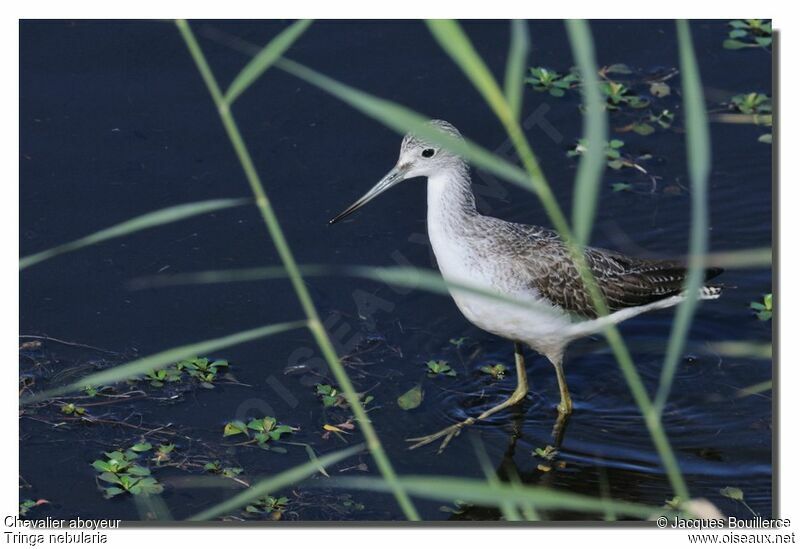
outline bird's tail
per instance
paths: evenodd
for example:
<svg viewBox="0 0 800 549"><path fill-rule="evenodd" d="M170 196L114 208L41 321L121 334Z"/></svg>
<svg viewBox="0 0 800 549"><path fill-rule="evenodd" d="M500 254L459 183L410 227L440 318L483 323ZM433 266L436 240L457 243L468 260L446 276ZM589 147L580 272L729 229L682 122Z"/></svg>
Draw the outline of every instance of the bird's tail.
<svg viewBox="0 0 800 549"><path fill-rule="evenodd" d="M707 285L701 288L700 292L699 299L717 299L722 293L724 286L721 284L710 284L712 285ZM724 269L716 267L706 268L705 277L705 282L722 274L723 270Z"/></svg>
<svg viewBox="0 0 800 549"><path fill-rule="evenodd" d="M712 285L708 286L705 286L700 289L700 294L699 298L704 300L711 299L717 299L721 294L723 290L723 286L719 285Z"/></svg>

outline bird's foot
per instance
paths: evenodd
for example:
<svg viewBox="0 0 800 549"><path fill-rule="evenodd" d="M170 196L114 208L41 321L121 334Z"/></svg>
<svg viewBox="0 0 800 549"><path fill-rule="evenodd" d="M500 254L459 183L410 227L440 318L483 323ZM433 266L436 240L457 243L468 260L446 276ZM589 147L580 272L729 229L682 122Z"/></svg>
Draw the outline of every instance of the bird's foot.
<svg viewBox="0 0 800 549"><path fill-rule="evenodd" d="M443 451L452 439L460 434L461 429L474 423L476 419L471 417L465 420L448 427L430 435L407 439L405 441L416 443L409 447L409 449L415 449L440 439L444 438L438 449L437 453L442 453Z"/></svg>

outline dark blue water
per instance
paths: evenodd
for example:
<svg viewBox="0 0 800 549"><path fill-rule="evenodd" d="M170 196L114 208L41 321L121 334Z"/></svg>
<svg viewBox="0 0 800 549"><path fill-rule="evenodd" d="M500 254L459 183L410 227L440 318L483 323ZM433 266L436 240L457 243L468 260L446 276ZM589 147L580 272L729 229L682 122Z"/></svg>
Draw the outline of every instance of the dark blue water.
<svg viewBox="0 0 800 549"><path fill-rule="evenodd" d="M223 197L248 197L249 189L206 90L173 24L154 22L77 22L21 23L20 248L24 256L146 212L184 202ZM244 207L203 216L53 259L21 273L20 330L120 352L120 356L48 342L21 364L45 385L63 369L89 370L176 346L271 323L303 317L287 281L131 290L130 280L157 274L278 264L279 260L255 207ZM434 266L425 231L425 184L415 180L399 187L342 224L329 228L325 222L376 182L395 163L400 137L319 90L273 68L237 101L234 111L292 249L300 263ZM247 481L285 469L308 459L300 446L284 454L222 445L221 426L232 418L269 414L301 429L292 440L311 444L320 455L346 445L336 437L323 438L322 424L346 419L347 412L324 410L314 394L311 370L323 368L310 335L296 331L222 351L242 383L186 393L173 402L147 398L92 410L99 416L145 427L139 431L114 424L53 426L57 405L38 409L21 420L21 497L48 498L52 516L140 517L129 497L106 501L96 488L90 463L111 447L129 444L149 428L169 423L182 453L194 464L213 457L244 468ZM457 437L441 457L428 448L407 452L405 438L428 433L503 400L514 387L513 377L491 384L478 368L497 361L513 365L512 346L469 325L449 298L420 292L404 292L361 279L309 279L312 296L358 388L375 396L370 415L395 467L402 473L482 477L470 436ZM663 421L693 496L709 498L727 514L748 517L748 509L718 494L726 486L742 487L748 504L764 516L772 515L772 393L740 398L738 390L771 378L771 361L717 356L708 343L732 340L771 341L771 323L757 320L747 306L772 289L771 269L728 270L720 280L728 287L722 299L700 307ZM567 467L542 473L531 450L550 444L558 392L551 365L532 352L527 356L532 394L522 407L474 428L498 469L515 471L525 482L598 496L606 489L613 497L657 505L673 497L639 413L604 341L589 339L570 346L565 364L576 409L564 431L560 455ZM291 50L290 57L346 83L456 125L465 134L491 150L505 151L503 130L479 96L419 22L317 22ZM650 154L646 176L633 170L607 171L592 243L635 255L681 256L687 248L690 207L678 76L671 95L656 103L677 113L673 129L645 136L615 131L631 155ZM709 233L712 252L771 246L771 147L755 140L764 131L749 124L713 124ZM532 121L527 133L562 207L569 211L576 162L565 154L581 134L579 96L573 91L560 100L527 88L522 118ZM697 22L692 27L709 110L721 110L733 94L754 91L771 94L771 54L761 50L724 51L725 22ZM675 31L670 22L593 22L598 64L625 63L635 70L630 83L640 94L648 91L644 79L678 65ZM402 519L390 496L354 492L350 506L341 491L301 487L291 492L289 519ZM248 58L219 37L223 34L263 45L287 22L195 23L194 27L219 81L229 83ZM657 386L673 311L663 311L626 322L621 329L650 391ZM547 225L547 218L534 196L477 173L476 186L483 212L508 219ZM158 470L167 487L163 497L176 519L184 518L235 493L235 489L186 488L181 479L203 477L194 467ZM531 22L531 63L566 72L573 63L564 29L559 22ZM507 52L508 28L506 22L470 22L463 25L488 64L501 78ZM394 399L420 380L427 394L421 408L401 411ZM426 379L423 364L430 359L447 359L458 372L457 378ZM440 502L418 501L425 519L447 519ZM358 456L331 471L360 465L377 475L369 456ZM498 514L474 508L460 517L494 518ZM614 182L632 183L634 192L612 192ZM624 114L610 118L616 131L629 122ZM449 340L467 337L459 350ZM304 364L299 375L283 371Z"/></svg>

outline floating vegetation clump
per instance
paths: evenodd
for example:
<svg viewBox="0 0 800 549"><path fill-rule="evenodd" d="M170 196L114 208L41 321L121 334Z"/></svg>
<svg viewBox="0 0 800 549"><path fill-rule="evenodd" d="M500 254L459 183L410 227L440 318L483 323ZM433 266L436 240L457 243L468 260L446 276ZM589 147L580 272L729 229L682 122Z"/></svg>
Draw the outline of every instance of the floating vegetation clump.
<svg viewBox="0 0 800 549"><path fill-rule="evenodd" d="M60 410L62 414L70 416L76 416L78 417L86 415L86 408L78 406L73 403L68 403L61 406Z"/></svg>
<svg viewBox="0 0 800 549"><path fill-rule="evenodd" d="M35 500L31 499L27 499L19 503L19 516L23 517L27 516L29 512L35 508L49 503L49 501L42 499Z"/></svg>
<svg viewBox="0 0 800 549"><path fill-rule="evenodd" d="M146 454L152 450L152 445L147 442L140 442L124 450L119 450L105 453L106 460L98 459L92 463L93 468L100 473L97 477L98 484L107 499L124 494L142 495L157 494L163 492L163 486L152 476L149 468L141 464L146 458Z"/></svg>
<svg viewBox="0 0 800 549"><path fill-rule="evenodd" d="M247 423L237 420L229 422L224 426L223 433L224 437L243 435L249 439L246 444L252 443L264 449L270 449L270 443L280 440L283 435L291 434L299 429L284 424L280 424L276 418L268 416L261 418L256 418L250 419Z"/></svg>
<svg viewBox="0 0 800 549"><path fill-rule="evenodd" d="M426 363L427 373L428 377L436 377L441 376L454 377L457 375L455 369L454 371L447 361L439 360L431 360Z"/></svg>
<svg viewBox="0 0 800 549"><path fill-rule="evenodd" d="M758 302L755 301L750 303L750 308L754 311L757 318L762 321L766 321L771 320L773 308L773 295L771 293L763 296L762 301Z"/></svg>
<svg viewBox="0 0 800 549"><path fill-rule="evenodd" d="M245 512L252 515L267 516L273 520L280 520L289 502L287 497L280 497L266 496L256 500L245 507Z"/></svg>
<svg viewBox="0 0 800 549"><path fill-rule="evenodd" d="M649 110L644 116L633 121L628 125L617 128L618 132L623 133L631 131L640 135L645 136L655 133L657 128L664 130L671 129L675 116L673 112L667 109L664 109L657 113Z"/></svg>
<svg viewBox="0 0 800 549"><path fill-rule="evenodd" d="M620 170L624 168L633 168L646 175L648 171L639 163L650 159L651 155L641 155L636 157L626 154L622 150L625 144L621 139L613 139L605 144L605 153L608 167L614 170ZM587 150L587 140L581 139L573 148L567 151L567 157L575 157L583 155Z"/></svg>
<svg viewBox="0 0 800 549"><path fill-rule="evenodd" d="M620 82L612 81L608 81L603 84L602 89L606 99L606 105L609 110L618 110L626 106L635 109L643 109L650 105L650 101L646 98L637 94L632 90Z"/></svg>
<svg viewBox="0 0 800 549"><path fill-rule="evenodd" d="M529 74L525 81L536 91L543 92L547 92L554 97L560 97L564 96L566 91L577 86L580 81L578 74L572 71L566 74L562 74L543 67L533 67L529 69Z"/></svg>
<svg viewBox="0 0 800 549"><path fill-rule="evenodd" d="M771 21L759 19L732 20L728 24L731 29L728 34L728 39L724 40L723 45L726 49L761 48L769 49L772 44L772 30Z"/></svg>
<svg viewBox="0 0 800 549"><path fill-rule="evenodd" d="M331 407L348 408L349 405L345 396L337 387L329 384L316 384L315 389L316 395L321 399L323 406L327 408ZM358 395L362 406L365 406L374 400L373 396L360 393Z"/></svg>
<svg viewBox="0 0 800 549"><path fill-rule="evenodd" d="M744 493L742 489L737 487L731 487L729 486L724 488L720 489L720 494L725 497L732 500L742 504L747 510L753 514L753 516L759 516L747 503L744 498Z"/></svg>
<svg viewBox="0 0 800 549"><path fill-rule="evenodd" d="M765 94L754 92L744 94L735 95L731 100L731 107L738 112L745 114L767 114L772 115L772 103L770 98Z"/></svg>
<svg viewBox="0 0 800 549"><path fill-rule="evenodd" d="M498 363L499 364L488 365L481 367L480 370L481 372L490 376L496 380L500 380L504 379L508 372L507 368L504 364Z"/></svg>
<svg viewBox="0 0 800 549"><path fill-rule="evenodd" d="M224 378L229 381L236 381L228 371L230 367L228 360L212 360L208 358L195 357L182 360L171 366L161 369L155 369L145 373L143 380L148 382L152 386L158 388L171 384L194 382L199 386L208 389L214 389L215 383ZM87 394L91 391L96 394L96 388L86 387ZM131 379L130 383L136 383L139 379Z"/></svg>
<svg viewBox="0 0 800 549"><path fill-rule="evenodd" d="M223 467L219 460L214 460L203 464L203 470L208 473L219 475L226 478L237 479L244 469L240 467Z"/></svg>
<svg viewBox="0 0 800 549"><path fill-rule="evenodd" d="M419 407L424 398L424 392L420 384L417 384L397 398L397 404L402 409L408 411Z"/></svg>

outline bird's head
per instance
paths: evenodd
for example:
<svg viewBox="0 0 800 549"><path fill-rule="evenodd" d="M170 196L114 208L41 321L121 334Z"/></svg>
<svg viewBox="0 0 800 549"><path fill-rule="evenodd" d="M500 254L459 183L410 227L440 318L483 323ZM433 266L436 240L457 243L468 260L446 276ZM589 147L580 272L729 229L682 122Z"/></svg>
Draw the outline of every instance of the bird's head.
<svg viewBox="0 0 800 549"><path fill-rule="evenodd" d="M459 156L442 147L410 133L403 138L401 145L399 158L394 168L387 174L369 191L340 214L330 220L330 224L335 223L346 217L382 193L401 182L415 177L430 177L439 173L462 166L463 162ZM462 140L460 132L449 123L441 120L431 120L427 124L432 128L456 139Z"/></svg>

